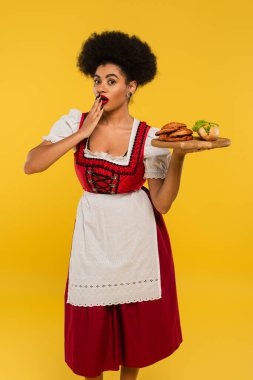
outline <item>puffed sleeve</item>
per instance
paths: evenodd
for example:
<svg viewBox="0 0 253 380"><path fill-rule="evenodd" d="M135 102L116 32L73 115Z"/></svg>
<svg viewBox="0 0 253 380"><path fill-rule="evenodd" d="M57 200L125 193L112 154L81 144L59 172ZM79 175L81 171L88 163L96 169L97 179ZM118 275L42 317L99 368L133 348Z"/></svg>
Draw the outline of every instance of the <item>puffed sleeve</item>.
<svg viewBox="0 0 253 380"><path fill-rule="evenodd" d="M53 143L57 142L69 136L77 131L78 131L79 125L81 119L82 113L80 110L76 109L70 109L68 114L66 115L61 116L52 126L50 130L48 135L42 137L43 140L50 141ZM76 151L76 147L74 145L73 149L74 153Z"/></svg>
<svg viewBox="0 0 253 380"><path fill-rule="evenodd" d="M169 148L165 148L155 147L151 145L151 140L158 137L155 134L158 129L153 127L150 127L148 134L146 138L144 149L144 163L145 169L144 178L165 178L169 165L171 154Z"/></svg>

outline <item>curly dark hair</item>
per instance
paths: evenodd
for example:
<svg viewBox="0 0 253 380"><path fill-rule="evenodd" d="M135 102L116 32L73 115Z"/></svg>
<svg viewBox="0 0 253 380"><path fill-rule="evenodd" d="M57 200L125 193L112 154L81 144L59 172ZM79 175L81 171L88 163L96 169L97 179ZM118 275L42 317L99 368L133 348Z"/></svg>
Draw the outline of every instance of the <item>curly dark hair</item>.
<svg viewBox="0 0 253 380"><path fill-rule="evenodd" d="M125 74L127 83L136 79L137 85L141 86L153 80L157 72L157 66L156 57L151 50L148 44L140 40L136 35L130 36L127 34L120 31L105 31L100 34L92 33L88 39L83 43L81 51L78 56L76 65L83 74L87 76L93 77L97 68L100 64L112 63L118 65L124 74Z"/></svg>

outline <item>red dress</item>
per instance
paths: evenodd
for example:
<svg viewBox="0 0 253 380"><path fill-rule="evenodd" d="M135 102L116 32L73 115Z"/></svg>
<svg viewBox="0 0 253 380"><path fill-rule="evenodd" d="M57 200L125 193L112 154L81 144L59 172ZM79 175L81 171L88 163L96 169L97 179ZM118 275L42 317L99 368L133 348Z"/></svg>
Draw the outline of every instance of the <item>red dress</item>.
<svg viewBox="0 0 253 380"><path fill-rule="evenodd" d="M174 266L169 236L162 216L154 207L148 189L143 186L146 180L142 178L144 173L143 155L145 139L150 128L145 122L141 122L136 137L129 165L123 167L102 159L84 157L83 152L86 142L86 138L78 144L74 157L75 170L78 178L85 191L99 193L114 194L120 192L131 192L141 188L146 192L152 205L156 222L161 281L162 297L159 299L103 306L75 306L67 302L68 278L66 283L65 294L65 361L75 374L87 377L98 377L101 372L111 370L119 371L120 365L135 368L145 367L171 355L179 346L183 340L182 336L176 288ZM87 114L83 113L80 123L79 128Z"/></svg>

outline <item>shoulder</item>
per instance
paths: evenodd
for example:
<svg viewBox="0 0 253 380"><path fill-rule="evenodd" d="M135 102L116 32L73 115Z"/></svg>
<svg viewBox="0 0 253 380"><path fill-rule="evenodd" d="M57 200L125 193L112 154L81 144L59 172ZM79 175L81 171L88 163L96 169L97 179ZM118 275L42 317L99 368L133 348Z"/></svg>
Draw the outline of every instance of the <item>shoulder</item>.
<svg viewBox="0 0 253 380"><path fill-rule="evenodd" d="M61 116L59 120L59 121L63 121L70 124L71 125L75 124L79 124L82 116L82 112L79 109L75 108L71 108L68 112L68 113Z"/></svg>
<svg viewBox="0 0 253 380"><path fill-rule="evenodd" d="M78 130L80 122L82 116L82 112L78 109L76 108L73 108L69 109L68 113L63 115L59 117L59 119L55 121L51 127L49 132L48 135L42 137L43 140L51 141L52 142L56 142L74 133Z"/></svg>
<svg viewBox="0 0 253 380"><path fill-rule="evenodd" d="M166 156L170 155L170 151L169 148L155 147L151 144L152 139L157 138L157 137L155 134L158 130L159 129L152 126L149 126L149 128L146 139L144 149L144 158L146 158L151 156L168 155Z"/></svg>
<svg viewBox="0 0 253 380"><path fill-rule="evenodd" d="M82 112L79 110L75 108L71 108L68 112L68 113L61 116L59 118L52 126L51 129L54 131L65 131L70 133L72 132L73 133L77 131L82 116Z"/></svg>
<svg viewBox="0 0 253 380"><path fill-rule="evenodd" d="M144 159L143 159L145 170L144 177L145 179L152 178L156 178L154 179L160 178L164 179L166 175L169 166L171 155L169 148L156 147L151 144L152 139L157 138L155 134L158 129L151 126L148 132L147 137L145 142L144 153Z"/></svg>

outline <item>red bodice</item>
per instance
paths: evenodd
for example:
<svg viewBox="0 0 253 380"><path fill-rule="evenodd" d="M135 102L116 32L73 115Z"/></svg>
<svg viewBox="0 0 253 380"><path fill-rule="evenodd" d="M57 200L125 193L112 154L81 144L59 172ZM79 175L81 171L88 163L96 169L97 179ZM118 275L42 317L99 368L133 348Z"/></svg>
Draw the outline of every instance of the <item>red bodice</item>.
<svg viewBox="0 0 253 380"><path fill-rule="evenodd" d="M143 161L145 141L150 127L144 122L139 122L134 141L128 165L123 165L119 163L112 163L102 158L88 157L83 156L87 141L87 137L76 145L76 151L74 154L74 160L75 170L82 187L86 191L97 193L110 194L124 193L139 190L144 184L147 179L143 178L145 169ZM84 120L88 113L82 113L82 115L79 126L79 130Z"/></svg>

